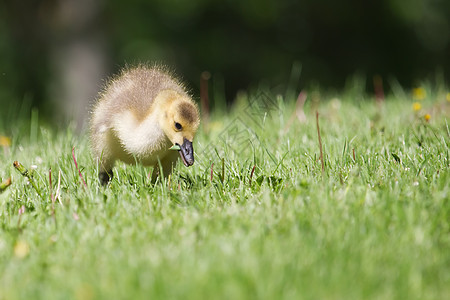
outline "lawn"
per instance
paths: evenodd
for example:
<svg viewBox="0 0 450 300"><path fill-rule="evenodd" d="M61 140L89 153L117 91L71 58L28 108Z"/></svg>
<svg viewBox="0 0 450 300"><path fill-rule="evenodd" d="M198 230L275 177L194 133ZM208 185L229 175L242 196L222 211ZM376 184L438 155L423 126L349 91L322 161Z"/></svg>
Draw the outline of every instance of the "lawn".
<svg viewBox="0 0 450 300"><path fill-rule="evenodd" d="M296 116L295 102L263 92L241 97L229 113L212 112L208 124L203 123L194 144L196 162L190 169L179 164L171 177L159 180L153 184L148 180L149 168L117 164L112 183L105 188L98 184L97 167L90 152L87 134L75 134L71 128L56 129L47 125L39 126L38 114L34 112L30 122L2 123L0 133L3 137L0 149L0 182L12 181L0 194L0 299L450 299L450 204L449 143L450 94L430 91L420 100L406 92L380 101L349 93L336 99L311 92L304 107L305 119L301 123ZM12 166L16 160L32 173L35 186ZM323 154L322 167L315 111L317 110ZM74 162L74 157L85 182L85 187Z"/></svg>

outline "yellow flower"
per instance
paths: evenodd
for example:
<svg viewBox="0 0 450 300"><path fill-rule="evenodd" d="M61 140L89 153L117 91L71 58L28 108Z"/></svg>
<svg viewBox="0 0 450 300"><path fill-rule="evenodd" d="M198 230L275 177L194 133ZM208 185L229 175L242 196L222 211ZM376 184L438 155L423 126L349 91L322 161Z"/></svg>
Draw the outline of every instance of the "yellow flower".
<svg viewBox="0 0 450 300"><path fill-rule="evenodd" d="M425 114L424 117L425 121L428 122L429 122L429 121L431 118L430 114Z"/></svg>
<svg viewBox="0 0 450 300"><path fill-rule="evenodd" d="M75 291L75 299L79 299L86 300L95 299L95 296L94 291L92 286L87 283L84 283L77 287L77 288Z"/></svg>
<svg viewBox="0 0 450 300"><path fill-rule="evenodd" d="M11 139L8 137L0 135L0 146L9 147L11 144Z"/></svg>
<svg viewBox="0 0 450 300"><path fill-rule="evenodd" d="M413 110L417 112L418 111L421 109L421 104L418 102L414 102L413 105Z"/></svg>
<svg viewBox="0 0 450 300"><path fill-rule="evenodd" d="M26 241L19 241L15 244L14 249L14 254L17 258L21 258L20 259L25 257L28 255L30 250L29 246Z"/></svg>
<svg viewBox="0 0 450 300"><path fill-rule="evenodd" d="M449 103L450 102L450 92L446 94L446 99Z"/></svg>
<svg viewBox="0 0 450 300"><path fill-rule="evenodd" d="M416 100L423 100L426 96L426 92L424 88L420 87L418 88L414 88L413 91L413 99Z"/></svg>

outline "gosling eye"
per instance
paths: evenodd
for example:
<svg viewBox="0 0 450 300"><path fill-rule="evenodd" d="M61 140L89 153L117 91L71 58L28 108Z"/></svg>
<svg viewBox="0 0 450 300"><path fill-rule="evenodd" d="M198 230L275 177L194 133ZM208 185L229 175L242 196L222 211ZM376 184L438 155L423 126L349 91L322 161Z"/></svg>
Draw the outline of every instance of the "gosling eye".
<svg viewBox="0 0 450 300"><path fill-rule="evenodd" d="M182 130L182 125L180 123L176 122L175 121L175 126L178 131Z"/></svg>

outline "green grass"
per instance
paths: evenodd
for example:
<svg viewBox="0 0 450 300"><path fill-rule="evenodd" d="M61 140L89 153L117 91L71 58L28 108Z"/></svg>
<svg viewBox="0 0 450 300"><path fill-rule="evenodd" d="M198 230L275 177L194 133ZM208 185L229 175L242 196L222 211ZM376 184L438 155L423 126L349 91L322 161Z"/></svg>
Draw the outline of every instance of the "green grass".
<svg viewBox="0 0 450 300"><path fill-rule="evenodd" d="M321 101L318 105L326 171L321 170L314 106L308 98L306 110L307 122L302 124L296 121L287 126L295 105L271 98L271 113L266 115L242 98L229 115L213 114L207 133L202 129L195 141L196 163L190 168L179 165L171 178L151 184L147 178L149 170L143 167L118 164L111 185L104 189L97 182L97 167L90 153L87 135L76 136L72 130L52 130L36 126L37 114L28 131L21 126L10 129L12 141L11 147L0 148L0 182L11 176L12 184L0 196L0 299L377 299L450 299L450 246L449 103L442 96L431 96L422 102L422 111L413 112L411 99L387 99L380 108L371 100L359 102L353 99ZM11 165L16 159L28 168L35 164L34 178L42 196ZM52 207L48 175L49 167L52 171L53 196L61 170L60 201ZM82 184L72 158L73 145L80 170L87 182L87 189ZM424 113L432 115L429 123L423 120ZM19 216L22 205L26 211Z"/></svg>

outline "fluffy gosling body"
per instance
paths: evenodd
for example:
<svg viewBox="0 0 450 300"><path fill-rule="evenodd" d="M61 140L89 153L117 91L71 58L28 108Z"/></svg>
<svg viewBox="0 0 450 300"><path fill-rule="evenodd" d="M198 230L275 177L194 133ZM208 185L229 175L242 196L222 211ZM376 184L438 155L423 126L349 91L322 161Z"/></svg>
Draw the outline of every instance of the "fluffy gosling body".
<svg viewBox="0 0 450 300"><path fill-rule="evenodd" d="M104 90L94 108L91 120L91 141L93 153L100 163L99 176L101 184L106 184L112 177L112 169L116 160L120 160L128 164L141 163L146 166L153 166L158 170L160 161L164 177L171 173L174 164L180 156L186 166L191 166L194 162L194 153L192 143L200 122L198 109L195 103L187 93L181 83L160 67L139 66L134 68L125 69L118 77L110 81ZM179 146L179 153L168 148L175 145Z"/></svg>

